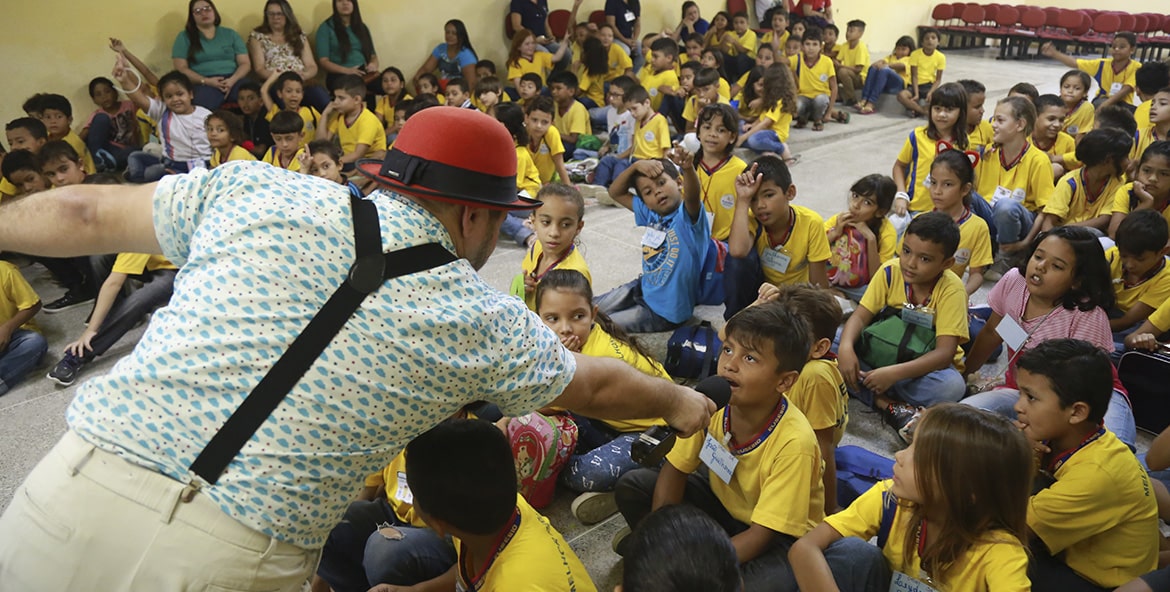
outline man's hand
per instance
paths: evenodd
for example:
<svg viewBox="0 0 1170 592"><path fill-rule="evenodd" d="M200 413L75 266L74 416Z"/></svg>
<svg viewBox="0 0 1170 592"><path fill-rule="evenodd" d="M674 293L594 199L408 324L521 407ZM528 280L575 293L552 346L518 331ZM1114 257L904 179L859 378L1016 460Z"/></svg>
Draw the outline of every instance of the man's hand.
<svg viewBox="0 0 1170 592"><path fill-rule="evenodd" d="M680 437L688 437L704 429L709 423L712 416L716 410L715 403L706 396L691 388L670 384L676 391L672 408L663 417L671 427L678 431Z"/></svg>

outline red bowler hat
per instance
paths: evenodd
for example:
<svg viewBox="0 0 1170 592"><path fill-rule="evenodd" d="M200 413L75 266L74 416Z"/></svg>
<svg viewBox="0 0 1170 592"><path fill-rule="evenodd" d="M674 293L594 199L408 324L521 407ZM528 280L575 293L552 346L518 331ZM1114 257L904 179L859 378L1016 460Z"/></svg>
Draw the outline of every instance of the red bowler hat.
<svg viewBox="0 0 1170 592"><path fill-rule="evenodd" d="M433 107L418 112L406 122L384 160L366 159L357 162L358 171L383 186L410 194L478 207L503 210L535 209L541 205L539 201L518 195L516 179L517 171L516 147L513 139L504 126L495 119L476 110L453 108Z"/></svg>

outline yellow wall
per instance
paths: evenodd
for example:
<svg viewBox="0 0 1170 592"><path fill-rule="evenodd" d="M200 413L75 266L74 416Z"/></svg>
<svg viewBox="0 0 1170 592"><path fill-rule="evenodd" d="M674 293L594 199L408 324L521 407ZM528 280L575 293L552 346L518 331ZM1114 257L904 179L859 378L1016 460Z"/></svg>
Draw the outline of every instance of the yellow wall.
<svg viewBox="0 0 1170 592"><path fill-rule="evenodd" d="M19 104L34 92L58 92L73 100L76 128L94 108L85 89L90 78L109 74L114 56L107 48L107 37L118 37L160 74L170 69L170 47L177 33L182 29L186 15L186 0L129 0L90 2L71 0L30 0L6 3L0 25L0 55L5 56L0 94L0 120L6 121L22 115ZM506 51L502 25L507 0L364 0L363 14L373 33L382 66L395 65L411 75L442 37L442 25L449 18L461 18L468 26L470 37L480 56L502 65ZM834 3L838 22L859 18L869 23L865 38L874 50L889 50L897 36L913 33L916 26L927 22L935 0L838 0ZM260 22L264 0L219 0L218 5L224 25L235 28L243 37ZM679 19L679 0L643 0L643 32L674 26ZM329 0L290 0L299 19L311 39L318 24L330 15ZM1134 12L1164 10L1164 0L1130 0L1125 7ZM1093 0L1023 0L1029 4L1089 7L1100 3ZM698 0L703 16L709 18L727 5L723 0ZM603 8L603 0L586 0L582 13ZM571 0L550 0L551 9L571 7Z"/></svg>

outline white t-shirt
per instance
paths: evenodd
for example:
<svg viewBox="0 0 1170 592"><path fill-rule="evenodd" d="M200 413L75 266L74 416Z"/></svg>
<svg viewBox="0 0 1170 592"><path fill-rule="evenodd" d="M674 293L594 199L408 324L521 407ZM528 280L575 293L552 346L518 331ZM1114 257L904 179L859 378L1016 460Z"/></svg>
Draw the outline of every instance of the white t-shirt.
<svg viewBox="0 0 1170 592"><path fill-rule="evenodd" d="M630 148L632 144L636 120L629 110L619 114L615 108L611 106L607 108L607 123L606 128L610 134L612 144L612 138L616 136L617 140L615 154L624 152Z"/></svg>
<svg viewBox="0 0 1170 592"><path fill-rule="evenodd" d="M205 119L212 114L208 109L197 105L190 114L178 115L168 109L160 99L151 97L148 114L154 121L159 122L157 126L162 143L165 157L178 162L188 162L194 160L209 161L212 155L212 149L209 143L205 126Z"/></svg>

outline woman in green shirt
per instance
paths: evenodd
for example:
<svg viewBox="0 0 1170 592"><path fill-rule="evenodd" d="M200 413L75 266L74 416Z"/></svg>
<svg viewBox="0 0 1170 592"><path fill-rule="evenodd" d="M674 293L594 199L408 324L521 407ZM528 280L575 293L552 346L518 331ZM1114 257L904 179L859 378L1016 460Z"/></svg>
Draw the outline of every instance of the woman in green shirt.
<svg viewBox="0 0 1170 592"><path fill-rule="evenodd" d="M238 83L249 73L251 65L247 49L241 37L232 29L220 26L221 17L211 0L190 0L185 30L179 33L173 45L172 54L174 68L186 76L195 86L193 103L214 111L226 101L235 102Z"/></svg>
<svg viewBox="0 0 1170 592"><path fill-rule="evenodd" d="M353 74L363 77L371 92L367 94L367 104L372 101L375 94L381 92L377 86L380 69L369 29L362 20L358 0L333 0L333 14L319 26L316 32L316 41L319 67L326 73L326 86L331 90L337 77L348 74Z"/></svg>

